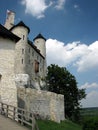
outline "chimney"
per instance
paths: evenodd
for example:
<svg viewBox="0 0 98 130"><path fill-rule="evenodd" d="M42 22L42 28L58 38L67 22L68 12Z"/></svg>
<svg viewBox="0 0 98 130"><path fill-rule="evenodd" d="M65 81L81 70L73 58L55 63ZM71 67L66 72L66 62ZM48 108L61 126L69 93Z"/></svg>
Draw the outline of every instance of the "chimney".
<svg viewBox="0 0 98 130"><path fill-rule="evenodd" d="M13 11L7 10L6 16L6 20L4 26L8 29L12 28L14 26L14 22L15 14Z"/></svg>

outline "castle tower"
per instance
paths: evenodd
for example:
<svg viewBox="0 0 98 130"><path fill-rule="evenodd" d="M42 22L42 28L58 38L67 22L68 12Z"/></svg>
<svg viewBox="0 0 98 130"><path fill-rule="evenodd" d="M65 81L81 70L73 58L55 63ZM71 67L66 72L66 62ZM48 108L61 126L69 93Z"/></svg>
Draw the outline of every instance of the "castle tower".
<svg viewBox="0 0 98 130"><path fill-rule="evenodd" d="M22 42L27 42L28 32L29 34L30 30L29 27L25 25L21 20L20 22L11 28L11 31L16 35L21 38Z"/></svg>
<svg viewBox="0 0 98 130"><path fill-rule="evenodd" d="M34 40L34 44L40 51L40 52L44 57L45 59L46 57L46 43L45 45L46 39L40 34L39 34L32 40Z"/></svg>
<svg viewBox="0 0 98 130"><path fill-rule="evenodd" d="M39 33L33 40L34 42L34 44L37 48L38 50L39 48L40 52L43 56L45 58L44 63L44 76L46 76L47 67L46 60L46 38L43 37L42 34Z"/></svg>
<svg viewBox="0 0 98 130"><path fill-rule="evenodd" d="M14 23L15 13L12 11L7 10L6 19L4 26L8 29L12 28L14 25Z"/></svg>
<svg viewBox="0 0 98 130"><path fill-rule="evenodd" d="M15 73L17 74L21 73L22 74L26 73L26 68L25 64L27 60L28 60L26 56L27 56L26 53L27 49L25 48L27 48L28 34L30 31L29 27L27 27L21 20L19 23L11 28L11 32L21 38L21 40L16 44L15 48L16 52L15 67Z"/></svg>

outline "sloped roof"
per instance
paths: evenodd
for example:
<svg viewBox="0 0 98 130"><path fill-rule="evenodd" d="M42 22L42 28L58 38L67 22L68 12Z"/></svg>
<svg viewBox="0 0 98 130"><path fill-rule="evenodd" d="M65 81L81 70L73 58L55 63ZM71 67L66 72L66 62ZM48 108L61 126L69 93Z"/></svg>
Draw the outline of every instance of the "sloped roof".
<svg viewBox="0 0 98 130"><path fill-rule="evenodd" d="M35 39L41 38L45 40L46 42L46 38L43 37L41 33L40 33L32 40L37 40Z"/></svg>
<svg viewBox="0 0 98 130"><path fill-rule="evenodd" d="M28 29L28 34L30 32L30 28L29 27L25 25L23 21L20 21L19 23L13 26L10 30L11 30L16 27L21 26L22 26Z"/></svg>
<svg viewBox="0 0 98 130"><path fill-rule="evenodd" d="M20 38L14 34L9 30L5 28L5 27L0 24L0 36L5 37L3 38L8 38L12 40L15 40L16 42L20 40Z"/></svg>

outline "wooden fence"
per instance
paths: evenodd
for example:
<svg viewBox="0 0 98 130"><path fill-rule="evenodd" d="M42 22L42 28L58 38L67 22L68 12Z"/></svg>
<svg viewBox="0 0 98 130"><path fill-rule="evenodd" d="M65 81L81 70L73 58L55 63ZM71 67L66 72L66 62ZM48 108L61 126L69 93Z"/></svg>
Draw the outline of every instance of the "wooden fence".
<svg viewBox="0 0 98 130"><path fill-rule="evenodd" d="M20 123L23 125L26 125L31 126L32 130L38 130L38 129L35 119L33 115L34 114L30 112L25 110L26 109L18 108L20 107L15 107L11 105L8 105L4 103L0 102L0 114L1 114L7 117Z"/></svg>

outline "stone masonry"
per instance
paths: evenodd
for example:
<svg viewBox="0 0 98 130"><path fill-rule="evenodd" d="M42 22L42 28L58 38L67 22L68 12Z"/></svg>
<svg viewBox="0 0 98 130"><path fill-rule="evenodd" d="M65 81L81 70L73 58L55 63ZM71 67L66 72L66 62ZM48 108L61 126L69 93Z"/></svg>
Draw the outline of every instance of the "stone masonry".
<svg viewBox="0 0 98 130"><path fill-rule="evenodd" d="M39 90L28 88L18 87L18 103L19 107L21 107L27 109L29 111L33 112L36 118L45 119L52 120L57 122L61 122L60 121L65 119L64 116L64 96L62 95L50 92Z"/></svg>
<svg viewBox="0 0 98 130"><path fill-rule="evenodd" d="M0 83L0 91L1 101L4 101L2 102L12 104L16 106L17 106L17 89L15 83L15 77L14 68L15 50L14 52L15 48L15 42L12 41L6 38L0 38L0 76L1 74Z"/></svg>
<svg viewBox="0 0 98 130"><path fill-rule="evenodd" d="M8 12L8 16L7 18L4 26L0 24L0 101L10 105L12 105L16 107L21 107L33 112L38 118L45 119L53 120L54 121L59 122L64 119L64 96L62 95L46 91L42 91L41 88L42 88L46 85L45 81L45 77L47 73L46 56L46 39L40 34L36 36L33 40L33 42L28 39L28 35L30 31L29 27L26 26L22 21L15 25L14 26L14 21L15 13L11 11Z"/></svg>

